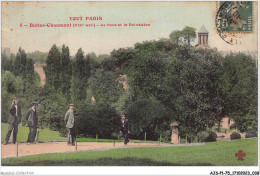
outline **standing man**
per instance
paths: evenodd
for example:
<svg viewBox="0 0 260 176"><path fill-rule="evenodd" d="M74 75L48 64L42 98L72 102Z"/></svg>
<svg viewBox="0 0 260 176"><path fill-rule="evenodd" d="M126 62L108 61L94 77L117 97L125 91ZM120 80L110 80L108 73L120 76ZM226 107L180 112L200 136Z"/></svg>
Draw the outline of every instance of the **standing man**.
<svg viewBox="0 0 260 176"><path fill-rule="evenodd" d="M66 112L64 121L65 121L66 126L68 129L68 145L73 145L74 147L75 143L75 136L76 138L75 133L75 125L73 124L75 124L74 120L75 122L73 110L74 108L74 104L70 104L69 106L69 110Z"/></svg>
<svg viewBox="0 0 260 176"><path fill-rule="evenodd" d="M4 145L7 145L11 134L13 130L13 144L17 143L16 142L17 135L18 131L18 125L21 121L22 119L22 115L20 106L18 104L18 99L13 97L12 102L11 108L9 112L10 112L9 119L8 124L9 122L9 128L7 133L6 136Z"/></svg>
<svg viewBox="0 0 260 176"><path fill-rule="evenodd" d="M125 118L125 115L121 115L121 131L123 135L124 139L124 145L128 145L127 144L129 141L130 127L128 119Z"/></svg>
<svg viewBox="0 0 260 176"><path fill-rule="evenodd" d="M37 134L38 122L38 115L37 108L39 103L37 102L33 102L32 106L29 110L28 114L27 115L28 120L28 124L30 132L29 133L27 142L29 143L33 143L35 142L36 132Z"/></svg>

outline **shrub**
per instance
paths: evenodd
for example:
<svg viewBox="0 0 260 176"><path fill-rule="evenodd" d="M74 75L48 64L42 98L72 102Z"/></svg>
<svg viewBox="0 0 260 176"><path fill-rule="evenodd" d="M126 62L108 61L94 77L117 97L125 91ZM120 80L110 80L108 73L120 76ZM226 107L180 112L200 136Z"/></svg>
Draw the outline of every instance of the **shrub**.
<svg viewBox="0 0 260 176"><path fill-rule="evenodd" d="M194 142L198 141L199 142L211 142L216 141L217 135L215 132L209 131L202 131L198 133L194 140Z"/></svg>
<svg viewBox="0 0 260 176"><path fill-rule="evenodd" d="M236 127L233 123L230 127L230 129L236 129Z"/></svg>
<svg viewBox="0 0 260 176"><path fill-rule="evenodd" d="M230 139L232 140L237 139L241 139L241 135L237 132L232 132L231 136L230 134Z"/></svg>
<svg viewBox="0 0 260 176"><path fill-rule="evenodd" d="M170 130L164 130L166 131L162 132L161 136L162 136L161 142L169 143L171 140L171 135L172 131Z"/></svg>
<svg viewBox="0 0 260 176"><path fill-rule="evenodd" d="M202 131L197 134L198 140L198 141L203 142L205 142L206 139L209 135L210 134L206 131Z"/></svg>
<svg viewBox="0 0 260 176"><path fill-rule="evenodd" d="M245 138L248 138L257 137L257 134L255 130L251 130L247 131L247 132L245 136Z"/></svg>
<svg viewBox="0 0 260 176"><path fill-rule="evenodd" d="M185 138L181 138L180 143L181 144L185 144L186 143L186 139Z"/></svg>
<svg viewBox="0 0 260 176"><path fill-rule="evenodd" d="M75 117L75 119L76 133L79 135L88 136L92 138L95 138L97 134L99 138L106 139L115 139L117 138L117 134L115 134L119 132L120 123L120 119L114 107L97 103L95 104L78 106L77 111L81 113L74 113Z"/></svg>
<svg viewBox="0 0 260 176"><path fill-rule="evenodd" d="M130 103L125 112L129 120L131 128L131 137L135 139L144 139L144 135L145 131L147 136L146 140L159 140L157 139L161 134L163 139L164 137L166 141L170 140L171 133L170 132L166 133L162 131L170 130L169 123L170 125L173 114L173 111L169 108L165 106L159 101L153 97L145 99L140 99L134 102Z"/></svg>
<svg viewBox="0 0 260 176"><path fill-rule="evenodd" d="M216 141L217 135L215 132L210 132L208 136L205 140L205 142L211 142Z"/></svg>

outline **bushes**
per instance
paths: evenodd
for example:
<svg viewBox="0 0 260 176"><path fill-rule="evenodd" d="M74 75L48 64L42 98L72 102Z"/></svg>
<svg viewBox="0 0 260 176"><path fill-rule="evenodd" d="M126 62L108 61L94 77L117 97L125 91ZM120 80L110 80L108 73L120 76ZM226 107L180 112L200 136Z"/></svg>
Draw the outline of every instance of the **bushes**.
<svg viewBox="0 0 260 176"><path fill-rule="evenodd" d="M201 131L203 132L199 132L197 136L198 137L198 141L203 142L211 142L216 141L217 135L215 132L209 131L211 132L205 131Z"/></svg>
<svg viewBox="0 0 260 176"><path fill-rule="evenodd" d="M120 118L117 112L114 107L107 105L100 104L96 103L97 104L90 104L79 106L78 106L76 110L77 112L74 113L75 117L75 121L76 131L77 134L82 136L83 137L88 137L95 138L97 134L99 138L108 139L113 139L117 138L117 133L119 132L120 126Z"/></svg>
<svg viewBox="0 0 260 176"><path fill-rule="evenodd" d="M248 138L257 137L257 134L255 130L251 130L247 131L247 132L245 136L245 138Z"/></svg>
<svg viewBox="0 0 260 176"><path fill-rule="evenodd" d="M147 136L147 140L157 140L161 133L163 139L167 140L165 141L170 140L171 132L166 131L171 129L170 128L169 124L171 123L172 115L172 111L157 100L154 98L148 98L146 99L141 99L137 101L131 103L126 110L126 115L129 120L131 128L131 137L135 139L143 139L145 133L146 131Z"/></svg>
<svg viewBox="0 0 260 176"><path fill-rule="evenodd" d="M205 140L205 142L211 142L216 141L217 135L215 132L210 132L208 136Z"/></svg>
<svg viewBox="0 0 260 176"><path fill-rule="evenodd" d="M206 138L210 135L209 134L207 131L202 131L197 134L198 140L200 142L205 142Z"/></svg>
<svg viewBox="0 0 260 176"><path fill-rule="evenodd" d="M241 135L237 132L233 132L230 136L231 141L232 140L237 139L241 139Z"/></svg>

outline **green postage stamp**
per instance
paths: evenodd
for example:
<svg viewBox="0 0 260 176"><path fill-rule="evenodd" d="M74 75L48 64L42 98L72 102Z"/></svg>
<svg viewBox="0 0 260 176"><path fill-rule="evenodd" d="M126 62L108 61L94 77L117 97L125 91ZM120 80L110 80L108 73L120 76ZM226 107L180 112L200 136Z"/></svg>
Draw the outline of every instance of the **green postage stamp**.
<svg viewBox="0 0 260 176"><path fill-rule="evenodd" d="M218 29L219 32L252 32L253 28L252 16L253 14L253 5L251 1L220 1L219 4L219 9L216 18L216 25Z"/></svg>

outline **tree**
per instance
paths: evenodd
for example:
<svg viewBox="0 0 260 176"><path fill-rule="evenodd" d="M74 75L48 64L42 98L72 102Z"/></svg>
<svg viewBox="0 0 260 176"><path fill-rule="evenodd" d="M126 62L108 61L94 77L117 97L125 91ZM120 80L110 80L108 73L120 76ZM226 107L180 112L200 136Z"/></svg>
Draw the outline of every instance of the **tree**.
<svg viewBox="0 0 260 176"><path fill-rule="evenodd" d="M114 133L118 133L119 132L120 122L119 114L117 112L113 107L107 104L102 104L99 103L95 104L83 104L78 108L75 109L80 113L75 113L76 119L75 117L76 124L77 134L86 137L92 137L92 138L96 137L97 134L99 138L104 138L109 139L113 138L112 134Z"/></svg>
<svg viewBox="0 0 260 176"><path fill-rule="evenodd" d="M176 30L172 32L169 36L172 41L177 43L178 44L180 40L180 38L181 38L183 34L182 35L182 31Z"/></svg>
<svg viewBox="0 0 260 176"><path fill-rule="evenodd" d="M147 139L152 140L157 140L159 137L161 133L162 135L165 131L170 130L170 124L172 119L173 113L170 109L166 107L158 101L152 97L150 98L137 100L136 102L131 102L128 106L128 107L126 111L126 117L128 118L131 125L131 136L136 139L143 139L145 132L147 133Z"/></svg>
<svg viewBox="0 0 260 176"><path fill-rule="evenodd" d="M5 124L8 120L9 114L9 110L11 105L11 101L14 96L18 97L19 95L23 94L23 82L21 78L22 77L17 77L12 73L9 71L3 71L1 75L1 116L2 122L5 122Z"/></svg>
<svg viewBox="0 0 260 176"><path fill-rule="evenodd" d="M95 54L96 53L89 53L91 54L87 54L86 57L85 66L86 64L86 68L91 74L95 74L94 73L96 70L97 69L101 66L100 65L97 60L97 58Z"/></svg>
<svg viewBox="0 0 260 176"><path fill-rule="evenodd" d="M1 53L1 64L2 70L8 70L8 59L6 55L4 54L6 53ZM10 70L9 69L9 71L10 71Z"/></svg>
<svg viewBox="0 0 260 176"><path fill-rule="evenodd" d="M135 49L131 48L121 48L117 50L113 50L110 55L111 55L111 58L114 63L115 67L120 71L117 73L121 74L125 72L127 72L127 70L126 70L129 66L131 60L136 56L136 52Z"/></svg>
<svg viewBox="0 0 260 176"><path fill-rule="evenodd" d="M113 71L113 73L116 69L115 61L114 61L109 57L110 58L105 58L101 63L101 68L105 71Z"/></svg>
<svg viewBox="0 0 260 176"><path fill-rule="evenodd" d="M256 61L249 56L242 54L237 54L235 55L230 55L226 56L223 65L227 78L230 84L229 86L227 98L228 103L227 104L228 112L228 116L233 118L235 122L235 126L242 132L244 132L250 129L257 129L257 74Z"/></svg>
<svg viewBox="0 0 260 176"><path fill-rule="evenodd" d="M25 74L28 75L34 75L34 63L33 59L29 58L28 58L26 62Z"/></svg>
<svg viewBox="0 0 260 176"><path fill-rule="evenodd" d="M76 56L73 61L72 64L72 77L71 90L72 100L75 104L77 102L86 100L87 94L87 86L88 80L90 76L90 70L86 68L88 67L86 60L84 58L84 54L81 48L80 48L76 54Z"/></svg>
<svg viewBox="0 0 260 176"><path fill-rule="evenodd" d="M172 68L168 65L171 65L170 57L175 57L175 50L179 50L179 46L173 43L168 40L161 40L157 41L144 42L143 44L136 44L136 55L131 61L129 65L128 72L128 83L130 87L130 91L134 102L140 97L143 98L147 98L151 96L155 97L162 102L168 101L170 98L167 96L171 94L172 90L169 86L168 80L172 80L171 76L165 80L166 76Z"/></svg>
<svg viewBox="0 0 260 176"><path fill-rule="evenodd" d="M135 102L139 100L146 99L152 97L174 112L174 114L171 121L179 121L181 136L189 135L191 137L196 135L197 133L213 126L227 113L225 108L228 82L222 75L223 70L222 67L223 57L215 51L211 50L202 51L188 46L177 45L167 40L159 40L136 45L137 52L137 56L131 63L132 71L128 74L130 89L131 101Z"/></svg>
<svg viewBox="0 0 260 176"><path fill-rule="evenodd" d="M100 54L102 55L98 55L97 59L98 63L100 63L101 64L103 60L110 57L108 54Z"/></svg>
<svg viewBox="0 0 260 176"><path fill-rule="evenodd" d="M25 77L26 75L26 67L27 57L25 51L20 47L17 54L16 55L14 62L14 74L17 76L21 76Z"/></svg>
<svg viewBox="0 0 260 176"><path fill-rule="evenodd" d="M28 57L32 58L34 62L38 64L42 64L46 63L47 58L48 54L48 52L44 53L45 52L35 51L31 53L28 53Z"/></svg>
<svg viewBox="0 0 260 176"><path fill-rule="evenodd" d="M66 48L64 44L62 47L61 53L60 66L61 64L60 76L61 88L60 88L63 95L65 95L68 102L69 102L70 98L69 98L71 83L70 84L71 79L72 71L71 65L70 54L68 46Z"/></svg>
<svg viewBox="0 0 260 176"><path fill-rule="evenodd" d="M196 31L195 33L196 29L192 27L187 26L181 31L183 32L181 32L184 38L187 42L188 46L190 46L190 41L195 39L196 37Z"/></svg>
<svg viewBox="0 0 260 176"><path fill-rule="evenodd" d="M58 131L63 135L65 135L66 128L64 122L64 118L65 114L68 109L68 105L65 98L62 94L63 93L54 90L49 86L45 86L41 92L41 96L40 94L41 100L41 104L39 108L39 126L42 127L49 127L51 130Z"/></svg>
<svg viewBox="0 0 260 176"><path fill-rule="evenodd" d="M182 137L187 135L191 137L196 135L198 132L203 131L208 127L211 128L215 124L216 114L213 110L214 106L213 103L217 97L215 93L214 87L215 83L215 70L213 69L215 64L220 64L221 62L218 63L219 56L209 51L206 53L194 50L190 50L189 55L190 55L189 59L185 60L179 60L179 57L173 66L173 69L176 70L176 76L179 76L175 81L179 82L178 86L174 86L178 90L175 95L175 102L173 102L173 106L175 111L175 120L179 122L179 130Z"/></svg>
<svg viewBox="0 0 260 176"><path fill-rule="evenodd" d="M49 84L51 86L55 89L59 89L61 84L60 78L61 64L60 51L56 45L54 44L50 50L48 54L48 56L46 62L47 66L45 70L46 78L46 84Z"/></svg>
<svg viewBox="0 0 260 176"><path fill-rule="evenodd" d="M123 86L117 81L118 76L116 73L109 71L106 72L102 70L97 70L94 76L89 80L89 84L91 91L97 102L105 104L110 104L114 103L118 100L120 96L123 92Z"/></svg>

